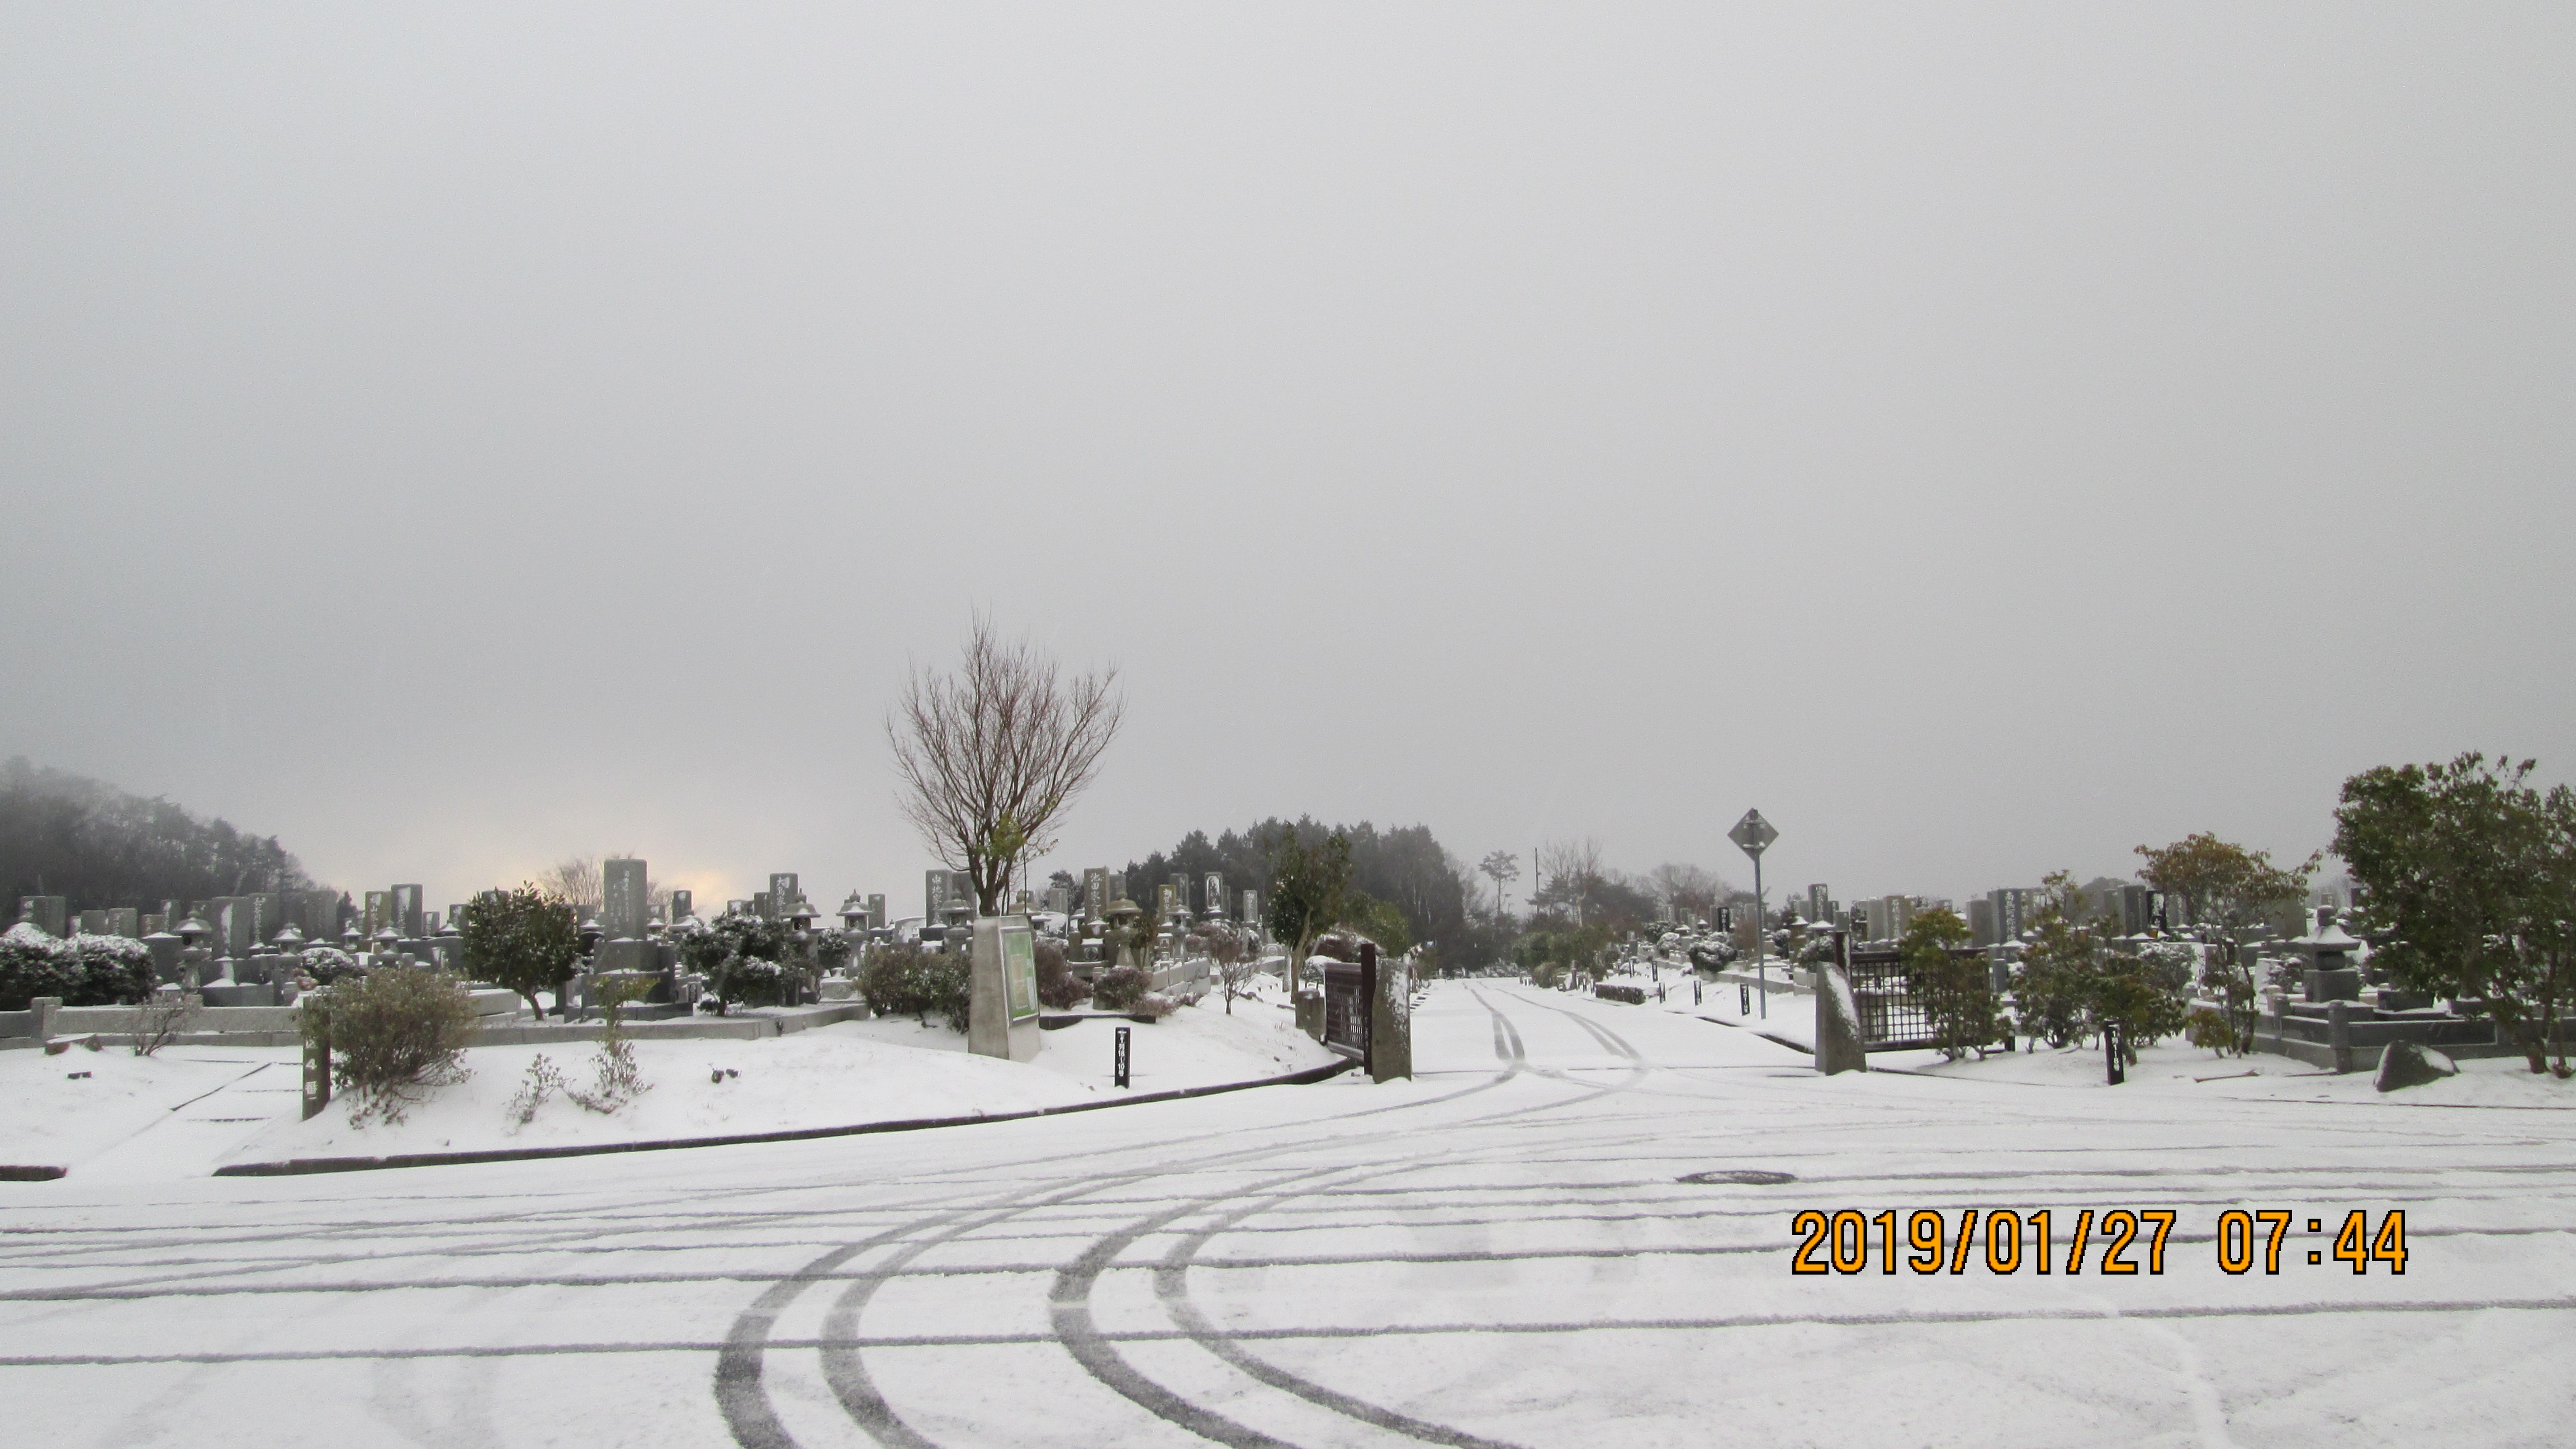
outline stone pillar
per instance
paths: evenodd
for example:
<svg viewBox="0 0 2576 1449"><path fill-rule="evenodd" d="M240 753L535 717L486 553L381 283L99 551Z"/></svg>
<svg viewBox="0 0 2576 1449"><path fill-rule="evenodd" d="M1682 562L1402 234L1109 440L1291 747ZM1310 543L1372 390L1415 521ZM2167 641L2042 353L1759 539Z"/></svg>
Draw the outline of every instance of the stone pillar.
<svg viewBox="0 0 2576 1449"><path fill-rule="evenodd" d="M41 1043L51 1039L54 1014L62 1008L62 999L58 997L38 997L31 1000L29 1017L30 1033L37 1042Z"/></svg>
<svg viewBox="0 0 2576 1449"><path fill-rule="evenodd" d="M1830 964L1817 967L1815 1043L1815 1068L1825 1074L1867 1070L1866 1055L1856 1001L1842 968Z"/></svg>
<svg viewBox="0 0 2576 1449"><path fill-rule="evenodd" d="M1034 962L1034 935L1025 916L989 916L975 920L971 926L969 1048L971 1053L1017 1061L1032 1061L1040 1049L1041 1039Z"/></svg>
<svg viewBox="0 0 2576 1449"><path fill-rule="evenodd" d="M1368 1068L1374 1082L1411 1077L1410 998L1410 971L1404 961L1377 959L1373 979L1375 994L1371 1015ZM1372 945L1362 946L1364 956L1374 957L1377 949Z"/></svg>
<svg viewBox="0 0 2576 1449"><path fill-rule="evenodd" d="M2338 1073L2348 1073L2356 1070L2350 1031L2350 1005L2344 1000L2333 1000L2327 1003L2328 1039L2332 1070Z"/></svg>

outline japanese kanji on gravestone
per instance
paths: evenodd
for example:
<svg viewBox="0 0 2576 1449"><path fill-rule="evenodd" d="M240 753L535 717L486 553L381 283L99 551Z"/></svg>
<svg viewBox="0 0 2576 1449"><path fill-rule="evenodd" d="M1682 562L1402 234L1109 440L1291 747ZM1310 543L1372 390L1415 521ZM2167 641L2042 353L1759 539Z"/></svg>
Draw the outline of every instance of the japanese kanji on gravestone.
<svg viewBox="0 0 2576 1449"><path fill-rule="evenodd" d="M1221 919L1225 913L1225 894L1223 878L1220 873L1210 872L1205 875L1204 886L1205 911L1210 919Z"/></svg>
<svg viewBox="0 0 2576 1449"><path fill-rule="evenodd" d="M599 969L616 971L649 970L652 954L647 929L649 914L647 863L641 859L621 858L602 862L603 903L599 919L602 931L599 953Z"/></svg>

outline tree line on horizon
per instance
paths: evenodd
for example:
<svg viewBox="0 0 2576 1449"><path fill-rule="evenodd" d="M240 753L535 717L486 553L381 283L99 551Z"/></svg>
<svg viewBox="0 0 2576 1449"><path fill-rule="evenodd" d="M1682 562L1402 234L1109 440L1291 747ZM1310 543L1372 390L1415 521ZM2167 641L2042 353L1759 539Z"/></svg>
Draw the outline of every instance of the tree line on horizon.
<svg viewBox="0 0 2576 1449"><path fill-rule="evenodd" d="M31 895L65 896L79 908L157 910L163 900L197 901L223 896L316 889L316 884L276 837L246 833L222 818L202 819L164 797L143 798L104 782L55 768L34 766L22 755L0 764L0 899L13 913L18 899Z"/></svg>

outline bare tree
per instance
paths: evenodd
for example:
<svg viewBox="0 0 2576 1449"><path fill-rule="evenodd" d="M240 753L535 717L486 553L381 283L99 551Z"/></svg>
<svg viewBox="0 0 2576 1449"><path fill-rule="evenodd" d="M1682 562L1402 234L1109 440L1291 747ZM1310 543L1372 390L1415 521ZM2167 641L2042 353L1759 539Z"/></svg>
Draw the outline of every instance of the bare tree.
<svg viewBox="0 0 2576 1449"><path fill-rule="evenodd" d="M977 614L959 672L945 677L916 668L901 699L889 712L886 727L901 784L902 809L943 864L971 876L982 912L998 911L1019 862L1053 847L1047 829L1091 781L1124 716L1114 668L1059 683L1057 664L1024 641L1008 645L997 639L989 618Z"/></svg>
<svg viewBox="0 0 2576 1449"><path fill-rule="evenodd" d="M1724 881L1706 869L1693 864L1669 862L1656 867L1647 877L1648 891L1662 904L1673 909L1677 916L1684 913L1707 915L1713 910L1720 896L1729 889Z"/></svg>
<svg viewBox="0 0 2576 1449"><path fill-rule="evenodd" d="M580 917L595 915L604 907L604 883L600 857L584 855L566 858L538 873L533 882L572 905ZM645 894L649 904L667 908L670 894L659 882L648 877ZM636 858L633 851L610 852L609 859Z"/></svg>
<svg viewBox="0 0 2576 1449"><path fill-rule="evenodd" d="M1566 909L1577 928L1584 923L1585 911L1596 886L1604 877L1598 840L1588 837L1580 841L1544 842L1535 854L1538 888L1533 897L1534 906L1543 902Z"/></svg>
<svg viewBox="0 0 2576 1449"><path fill-rule="evenodd" d="M604 904L604 889L598 856L575 856L559 861L538 873L533 884L571 904L580 917L596 914Z"/></svg>

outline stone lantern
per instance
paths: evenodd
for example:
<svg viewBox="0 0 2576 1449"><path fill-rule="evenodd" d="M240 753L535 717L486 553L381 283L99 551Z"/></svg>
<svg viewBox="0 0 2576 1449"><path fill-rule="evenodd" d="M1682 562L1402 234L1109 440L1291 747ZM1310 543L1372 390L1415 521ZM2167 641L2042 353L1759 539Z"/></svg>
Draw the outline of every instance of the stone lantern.
<svg viewBox="0 0 2576 1449"><path fill-rule="evenodd" d="M2354 963L2356 948L2363 944L2343 930L2335 912L2331 907L2318 909L2315 926L2310 933L2286 943L2287 948L2306 962L2304 973L2305 997L2309 1003L2360 1000L2361 974Z"/></svg>
<svg viewBox="0 0 2576 1449"><path fill-rule="evenodd" d="M1144 934L1138 923L1145 912L1133 900L1121 898L1110 906L1106 915L1116 936L1116 966L1135 966L1143 970L1147 964L1139 947L1139 937Z"/></svg>

